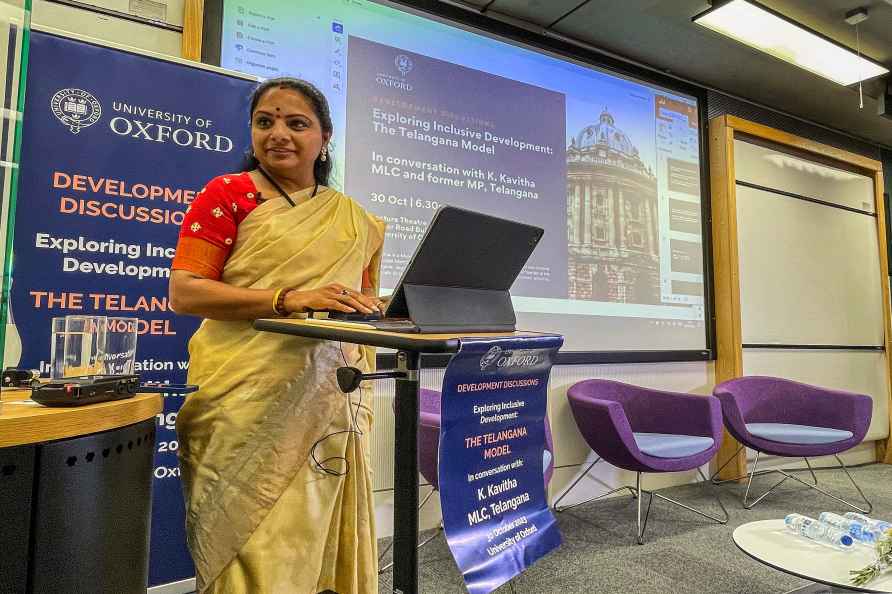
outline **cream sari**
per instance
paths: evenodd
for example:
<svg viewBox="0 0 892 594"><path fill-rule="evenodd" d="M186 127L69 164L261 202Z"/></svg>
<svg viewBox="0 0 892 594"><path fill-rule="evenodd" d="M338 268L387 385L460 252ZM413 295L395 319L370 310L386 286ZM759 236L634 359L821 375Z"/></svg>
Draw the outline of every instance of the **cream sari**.
<svg viewBox="0 0 892 594"><path fill-rule="evenodd" d="M188 381L200 387L184 404L177 419L183 489L186 502L187 540L196 566L198 591L203 594L315 594L328 588L342 594L377 593L377 561L368 438L371 423L370 390L365 386L349 397L338 390L334 370L345 362L370 370L374 363L374 350L335 343L255 331L250 321L204 321L189 343L190 363ZM385 225L343 194L325 188L310 200L307 192L295 194L296 208L280 197L259 205L239 226L237 241L223 271L222 281L235 286L254 288L294 287L305 291L334 281L359 290L363 270L368 268L376 290ZM322 472L310 457L314 443L336 431L313 450L316 459L335 472L348 470L343 477Z"/></svg>

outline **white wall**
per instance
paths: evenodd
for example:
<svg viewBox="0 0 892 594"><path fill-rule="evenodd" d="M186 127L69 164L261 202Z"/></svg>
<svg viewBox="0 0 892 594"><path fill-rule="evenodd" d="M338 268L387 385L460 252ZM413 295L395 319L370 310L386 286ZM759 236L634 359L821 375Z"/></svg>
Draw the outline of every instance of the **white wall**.
<svg viewBox="0 0 892 594"><path fill-rule="evenodd" d="M182 33L81 9L42 0L34 0L32 8L32 26L45 26L131 47L176 57L181 57ZM184 0L154 0L154 4L165 4L166 23L182 26ZM89 4L121 12L128 12L130 0L89 0Z"/></svg>

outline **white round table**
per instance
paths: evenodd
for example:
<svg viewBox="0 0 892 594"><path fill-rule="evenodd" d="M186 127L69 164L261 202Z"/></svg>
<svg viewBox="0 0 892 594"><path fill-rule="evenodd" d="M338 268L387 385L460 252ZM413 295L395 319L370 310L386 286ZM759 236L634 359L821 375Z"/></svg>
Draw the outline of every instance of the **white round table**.
<svg viewBox="0 0 892 594"><path fill-rule="evenodd" d="M764 520L747 523L735 529L732 536L734 543L745 553L756 560L773 568L795 576L830 586L836 591L854 592L892 593L892 570L884 573L874 580L860 587L853 586L849 581L849 571L863 567L877 559L873 549L862 545L855 545L852 551L840 551L797 535L785 527L783 520Z"/></svg>

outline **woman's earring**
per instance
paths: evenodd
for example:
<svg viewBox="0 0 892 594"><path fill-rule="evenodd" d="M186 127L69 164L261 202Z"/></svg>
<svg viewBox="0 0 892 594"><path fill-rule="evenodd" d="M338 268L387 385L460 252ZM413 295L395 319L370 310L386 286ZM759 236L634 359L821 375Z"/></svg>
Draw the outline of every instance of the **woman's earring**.
<svg viewBox="0 0 892 594"><path fill-rule="evenodd" d="M327 147L323 147L321 152L320 155L320 160L323 162L327 161Z"/></svg>

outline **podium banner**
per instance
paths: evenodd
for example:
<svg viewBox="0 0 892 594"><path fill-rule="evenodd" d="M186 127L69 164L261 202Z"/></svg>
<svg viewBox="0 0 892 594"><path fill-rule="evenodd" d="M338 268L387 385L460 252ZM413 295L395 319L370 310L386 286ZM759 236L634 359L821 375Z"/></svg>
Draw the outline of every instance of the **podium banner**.
<svg viewBox="0 0 892 594"><path fill-rule="evenodd" d="M249 143L248 99L255 81L40 32L32 32L22 138L21 169L14 226L12 283L5 355L6 364L49 371L51 317L70 315L101 315L139 318L136 369L142 379L183 384L188 366L186 344L201 320L174 314L168 303L169 268L185 211L208 179L237 169ZM153 491L149 580L152 586L193 577L195 572L185 543L183 502L177 460L176 416L184 397L166 397L164 413L158 415Z"/></svg>
<svg viewBox="0 0 892 594"><path fill-rule="evenodd" d="M438 478L446 539L471 594L488 593L522 572L540 558L560 545L561 539L555 520L547 505L544 480L545 463L545 425L548 379L555 356L564 339L553 334L531 337L465 340L445 371L442 391Z"/></svg>

